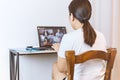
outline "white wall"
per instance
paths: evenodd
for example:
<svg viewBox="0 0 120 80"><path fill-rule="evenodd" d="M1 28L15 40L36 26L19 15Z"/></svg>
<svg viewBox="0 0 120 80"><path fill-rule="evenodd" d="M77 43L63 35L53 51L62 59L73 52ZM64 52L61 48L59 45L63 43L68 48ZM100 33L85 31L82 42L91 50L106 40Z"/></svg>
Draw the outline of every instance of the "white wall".
<svg viewBox="0 0 120 80"><path fill-rule="evenodd" d="M44 25L57 26L68 26L69 24L69 22L67 8L69 1L70 0L0 0L0 80L9 80L9 48L18 48L25 47L28 45L38 46L38 39L36 27L40 25ZM42 80L42 79L46 80L50 80L51 76L50 77L51 72L52 64L56 59L56 56L54 55L42 55L40 56L32 56L34 57L29 56L21 57L21 66L22 68L20 69L21 73L21 80ZM44 73L43 71L44 69ZM47 72L49 73L46 73Z"/></svg>
<svg viewBox="0 0 120 80"><path fill-rule="evenodd" d="M96 27L99 31L103 32L103 33L105 36L107 40L108 47L112 46L111 45L111 39L110 41L111 36L111 32L112 22L112 0L96 0Z"/></svg>
<svg viewBox="0 0 120 80"><path fill-rule="evenodd" d="M120 57L120 36L119 38L120 30L120 23L119 25L120 19L120 0L113 0L113 7L114 5L113 10L114 8L113 13L113 26L114 34L112 35L114 35L113 39L113 43L112 46L114 46L114 44L117 44L117 53L114 65L113 70L112 76L112 80L119 80L120 78L119 73L120 75L120 63L119 65ZM115 28L116 28L116 29L115 30Z"/></svg>

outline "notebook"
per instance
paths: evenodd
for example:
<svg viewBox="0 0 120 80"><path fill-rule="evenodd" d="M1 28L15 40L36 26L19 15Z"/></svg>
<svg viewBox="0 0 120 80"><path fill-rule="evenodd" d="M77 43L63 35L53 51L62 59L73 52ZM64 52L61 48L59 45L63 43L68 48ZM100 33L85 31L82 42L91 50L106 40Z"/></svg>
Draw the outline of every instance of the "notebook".
<svg viewBox="0 0 120 80"><path fill-rule="evenodd" d="M51 48L52 44L56 43L60 43L64 34L66 34L66 27L64 26L37 26L38 37L39 43L39 48L44 50L48 50L53 48L52 47Z"/></svg>

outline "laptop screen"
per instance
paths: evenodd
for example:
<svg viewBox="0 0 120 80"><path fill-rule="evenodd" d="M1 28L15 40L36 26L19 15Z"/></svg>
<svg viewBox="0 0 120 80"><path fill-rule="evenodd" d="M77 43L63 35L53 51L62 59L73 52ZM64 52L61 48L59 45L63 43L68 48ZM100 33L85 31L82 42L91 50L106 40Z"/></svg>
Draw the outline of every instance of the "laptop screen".
<svg viewBox="0 0 120 80"><path fill-rule="evenodd" d="M60 43L62 38L65 33L66 35L66 28L62 26L39 26L37 27L38 33L39 43L39 47L51 47L52 45L52 44L56 43Z"/></svg>

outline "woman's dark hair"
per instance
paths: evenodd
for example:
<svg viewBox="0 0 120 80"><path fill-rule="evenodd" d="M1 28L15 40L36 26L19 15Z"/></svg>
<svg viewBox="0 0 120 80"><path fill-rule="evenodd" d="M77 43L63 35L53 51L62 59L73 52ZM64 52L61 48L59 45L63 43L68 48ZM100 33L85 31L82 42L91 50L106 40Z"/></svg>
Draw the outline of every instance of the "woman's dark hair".
<svg viewBox="0 0 120 80"><path fill-rule="evenodd" d="M72 1L69 6L69 13L71 14L72 13L74 17L80 21L80 22L84 24L83 26L84 38L84 42L90 46L92 46L94 43L96 39L96 34L94 30L89 22L89 20L91 16L91 12L92 10L90 2L87 0L72 0Z"/></svg>

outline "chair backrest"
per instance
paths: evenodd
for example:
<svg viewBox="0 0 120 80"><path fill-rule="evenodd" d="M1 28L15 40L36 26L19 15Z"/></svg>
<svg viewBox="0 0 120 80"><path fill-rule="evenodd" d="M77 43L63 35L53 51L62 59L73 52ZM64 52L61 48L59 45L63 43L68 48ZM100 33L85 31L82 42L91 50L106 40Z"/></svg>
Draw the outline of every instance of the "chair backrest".
<svg viewBox="0 0 120 80"><path fill-rule="evenodd" d="M106 52L98 50L92 50L85 52L84 53L79 55L75 55L75 52L73 50L69 51L67 51L65 52L67 64L68 79L69 80L73 80L74 72L74 64L82 63L89 60L94 59L101 59L107 61L106 69L105 73L104 80L110 80L111 72L111 71L113 67L115 57L117 52L116 48L110 48L106 50L108 51Z"/></svg>

